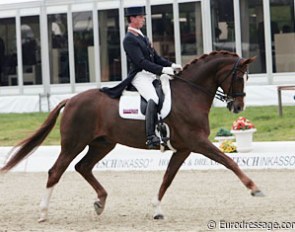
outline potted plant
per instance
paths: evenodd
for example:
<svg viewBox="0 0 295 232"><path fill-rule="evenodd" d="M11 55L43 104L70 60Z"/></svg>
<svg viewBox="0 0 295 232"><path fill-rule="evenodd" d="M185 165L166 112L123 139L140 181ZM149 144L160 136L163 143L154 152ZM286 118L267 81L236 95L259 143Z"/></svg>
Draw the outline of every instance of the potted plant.
<svg viewBox="0 0 295 232"><path fill-rule="evenodd" d="M232 142L234 141L229 140L225 140L220 144L219 148L222 152L227 153L232 153L237 152L237 149L234 143Z"/></svg>
<svg viewBox="0 0 295 232"><path fill-rule="evenodd" d="M236 140L237 150L239 152L248 152L252 150L253 133L257 132L256 131L255 125L249 120L244 117L239 117L238 119L233 122L231 132L235 136Z"/></svg>
<svg viewBox="0 0 295 232"><path fill-rule="evenodd" d="M229 141L234 140L235 137L233 135L230 130L223 128L221 128L217 131L215 139L216 140L219 142L219 146L221 145L223 141Z"/></svg>

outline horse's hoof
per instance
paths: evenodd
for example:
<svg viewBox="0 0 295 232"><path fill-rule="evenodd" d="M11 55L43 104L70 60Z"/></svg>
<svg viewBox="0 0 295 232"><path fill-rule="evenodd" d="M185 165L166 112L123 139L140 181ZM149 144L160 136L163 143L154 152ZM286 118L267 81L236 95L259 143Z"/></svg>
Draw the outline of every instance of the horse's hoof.
<svg viewBox="0 0 295 232"><path fill-rule="evenodd" d="M157 220L163 220L164 219L164 215L162 214L158 214L154 216L154 219Z"/></svg>
<svg viewBox="0 0 295 232"><path fill-rule="evenodd" d="M40 215L38 216L40 216L38 220L39 223L45 222L47 219L47 212L48 212L47 208L44 208L40 210Z"/></svg>
<svg viewBox="0 0 295 232"><path fill-rule="evenodd" d="M253 197L264 197L265 196L262 191L258 190L254 190L256 191L252 191L251 194Z"/></svg>
<svg viewBox="0 0 295 232"><path fill-rule="evenodd" d="M104 208L103 204L99 201L95 201L97 202L94 202L94 208L97 214L98 215L99 215L103 212Z"/></svg>
<svg viewBox="0 0 295 232"><path fill-rule="evenodd" d="M41 223L46 221L48 219L44 218L39 218L38 221L38 223Z"/></svg>

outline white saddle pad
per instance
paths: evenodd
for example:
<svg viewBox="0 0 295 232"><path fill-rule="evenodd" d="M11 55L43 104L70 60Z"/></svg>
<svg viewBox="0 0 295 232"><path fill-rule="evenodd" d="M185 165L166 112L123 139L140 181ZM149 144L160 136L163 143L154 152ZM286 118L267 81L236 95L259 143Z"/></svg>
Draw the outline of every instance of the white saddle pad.
<svg viewBox="0 0 295 232"><path fill-rule="evenodd" d="M142 114L140 109L141 97L138 92L134 91L128 91L124 90L119 102L119 113L122 118L126 119L130 119L145 120L145 115ZM168 116L171 110L171 93L169 77L169 76L164 74L159 78L161 79L163 91L165 95L163 106L161 111L161 115L163 119Z"/></svg>

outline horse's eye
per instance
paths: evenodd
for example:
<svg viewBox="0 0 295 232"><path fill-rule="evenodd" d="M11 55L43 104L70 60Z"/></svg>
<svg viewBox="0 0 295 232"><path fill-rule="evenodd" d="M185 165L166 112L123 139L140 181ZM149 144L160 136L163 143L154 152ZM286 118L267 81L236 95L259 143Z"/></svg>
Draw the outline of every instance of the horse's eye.
<svg viewBox="0 0 295 232"><path fill-rule="evenodd" d="M238 76L236 77L236 81L245 81L247 80L243 78L245 78L244 74L243 76Z"/></svg>

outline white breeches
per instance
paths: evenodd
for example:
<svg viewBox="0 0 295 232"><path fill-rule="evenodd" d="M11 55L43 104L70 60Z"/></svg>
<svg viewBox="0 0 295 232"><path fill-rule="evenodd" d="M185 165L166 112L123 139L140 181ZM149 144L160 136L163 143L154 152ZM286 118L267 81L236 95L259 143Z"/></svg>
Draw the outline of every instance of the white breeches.
<svg viewBox="0 0 295 232"><path fill-rule="evenodd" d="M134 78L131 83L138 91L143 98L147 101L149 101L151 98L157 105L159 101L159 100L155 89L152 83L156 78L156 75L146 71L140 71L142 72L138 72Z"/></svg>

